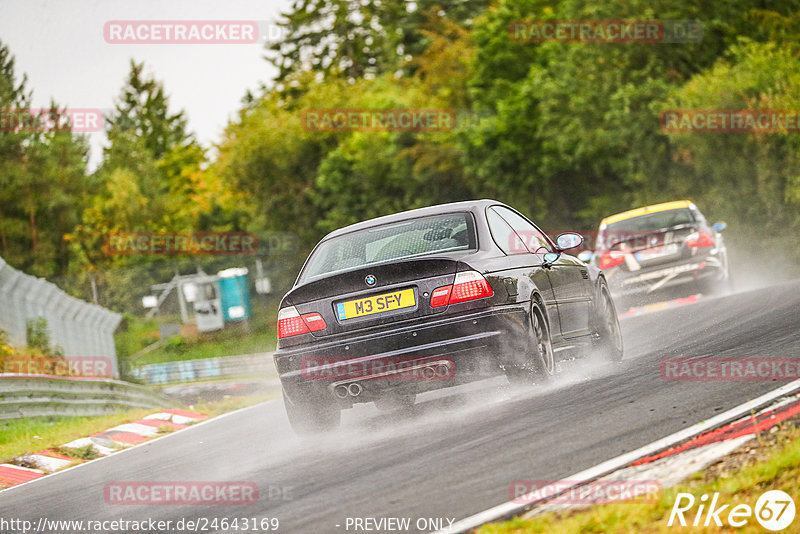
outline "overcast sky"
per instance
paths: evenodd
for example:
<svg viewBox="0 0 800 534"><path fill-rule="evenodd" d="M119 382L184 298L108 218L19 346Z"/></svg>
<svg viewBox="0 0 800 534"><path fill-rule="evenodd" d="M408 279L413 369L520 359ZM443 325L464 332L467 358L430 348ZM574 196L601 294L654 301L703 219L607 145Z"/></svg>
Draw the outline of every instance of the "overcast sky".
<svg viewBox="0 0 800 534"><path fill-rule="evenodd" d="M102 31L106 22L136 20L160 21L235 20L260 22L265 39L270 26L291 6L290 0L135 0L0 0L0 40L5 43L16 58L16 75L28 74L28 89L33 90L34 106L46 106L52 98L60 105L72 108L111 108L129 71L129 59L145 62L147 70L162 82L170 99L170 111L185 110L189 127L206 148L218 140L229 118L233 118L246 91L272 79L276 71L263 59L263 44L108 44ZM98 163L104 139L102 134L91 134L93 167Z"/></svg>

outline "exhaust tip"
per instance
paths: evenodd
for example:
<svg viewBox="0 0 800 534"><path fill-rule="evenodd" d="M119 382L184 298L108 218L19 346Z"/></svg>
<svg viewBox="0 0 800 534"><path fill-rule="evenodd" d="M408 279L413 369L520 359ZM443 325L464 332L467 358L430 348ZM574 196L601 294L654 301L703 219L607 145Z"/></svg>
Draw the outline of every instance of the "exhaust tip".
<svg viewBox="0 0 800 534"><path fill-rule="evenodd" d="M344 385L339 385L335 387L334 392L337 398L343 399L347 397L348 395L348 388Z"/></svg>
<svg viewBox="0 0 800 534"><path fill-rule="evenodd" d="M359 383L355 382L356 383L352 383L347 386L347 391L351 396L355 397L360 395L363 390L363 388Z"/></svg>

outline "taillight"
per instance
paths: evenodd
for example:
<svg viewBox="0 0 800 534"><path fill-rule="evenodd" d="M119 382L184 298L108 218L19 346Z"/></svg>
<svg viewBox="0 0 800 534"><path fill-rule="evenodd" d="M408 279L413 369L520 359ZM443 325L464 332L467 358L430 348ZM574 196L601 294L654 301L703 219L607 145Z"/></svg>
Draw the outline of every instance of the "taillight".
<svg viewBox="0 0 800 534"><path fill-rule="evenodd" d="M430 303L431 307L441 307L446 305L492 297L493 293L492 288L483 276L474 271L465 271L457 273L453 284L449 286L443 286L436 289L432 292Z"/></svg>
<svg viewBox="0 0 800 534"><path fill-rule="evenodd" d="M327 326L322 316L318 313L308 313L301 316L310 331L313 332L324 330Z"/></svg>
<svg viewBox="0 0 800 534"><path fill-rule="evenodd" d="M290 306L285 308L280 309L278 315L278 338L280 339L322 330L328 327L320 314L315 312L311 313L306 313L301 316L294 306Z"/></svg>
<svg viewBox="0 0 800 534"><path fill-rule="evenodd" d="M598 267L602 270L608 269L612 268L621 264L625 261L625 253L620 251L606 251L600 258L598 261Z"/></svg>
<svg viewBox="0 0 800 534"><path fill-rule="evenodd" d="M690 234L686 239L686 243L688 247L695 248L700 248L711 247L715 245L713 239L709 233L703 230Z"/></svg>
<svg viewBox="0 0 800 534"><path fill-rule="evenodd" d="M438 288L432 292L430 302L431 307L440 307L445 306L449 303L452 286L444 286L439 288Z"/></svg>

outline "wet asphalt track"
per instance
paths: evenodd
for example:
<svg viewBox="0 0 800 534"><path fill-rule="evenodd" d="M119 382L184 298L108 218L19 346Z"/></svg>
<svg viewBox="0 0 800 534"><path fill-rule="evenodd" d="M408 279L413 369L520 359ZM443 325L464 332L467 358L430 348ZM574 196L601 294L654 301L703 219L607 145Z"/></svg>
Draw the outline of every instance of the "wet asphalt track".
<svg viewBox="0 0 800 534"><path fill-rule="evenodd" d="M415 416L397 421L367 405L345 413L341 431L302 442L291 433L280 400L250 408L137 448L0 494L0 518L173 520L201 518L279 518L281 533L346 532L346 517L410 517L412 526L419 518L448 518L457 520L509 500L508 485L515 480L557 480L644 445L756 397L786 382L682 382L662 380L658 366L661 358L678 356L781 357L800 356L800 282L794 282L623 320L626 359L619 365L584 362L566 365L555 384L529 391L511 390L502 378L473 385L461 394L420 398ZM251 481L260 487L259 502L244 506L138 506L105 504L103 487L111 481L185 481L189 480ZM276 498L271 488L283 488L286 498Z"/></svg>

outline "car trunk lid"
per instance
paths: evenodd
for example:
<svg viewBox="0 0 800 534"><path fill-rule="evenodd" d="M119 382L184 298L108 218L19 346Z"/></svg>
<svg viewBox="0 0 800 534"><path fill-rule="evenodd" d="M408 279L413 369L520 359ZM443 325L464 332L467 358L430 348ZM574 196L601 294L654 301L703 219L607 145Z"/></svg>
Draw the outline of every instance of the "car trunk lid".
<svg viewBox="0 0 800 534"><path fill-rule="evenodd" d="M612 242L610 250L624 252L632 257L624 264L626 269L630 270L629 263L631 259L641 268L673 261L684 256L687 250L684 244L686 237L696 231L696 226L692 224L684 224L675 227L653 231L629 233Z"/></svg>
<svg viewBox="0 0 800 534"><path fill-rule="evenodd" d="M443 312L446 308L434 308L430 306L430 295L434 289L452 283L461 264L458 260L447 258L413 258L402 261L370 266L336 274L296 287L286 295L284 303L295 307L300 314L319 313L327 325L325 329L310 333L316 337L323 337L345 332L351 332Z"/></svg>

